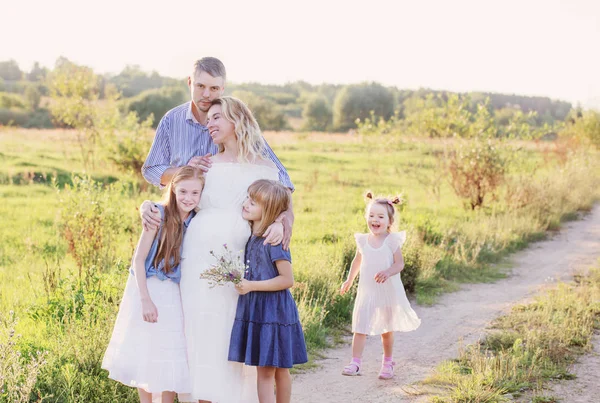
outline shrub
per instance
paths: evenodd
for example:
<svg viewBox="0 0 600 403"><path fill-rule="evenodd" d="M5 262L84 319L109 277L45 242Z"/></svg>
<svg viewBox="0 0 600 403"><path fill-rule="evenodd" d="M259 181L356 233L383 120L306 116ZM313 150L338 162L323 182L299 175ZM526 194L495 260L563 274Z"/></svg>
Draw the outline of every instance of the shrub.
<svg viewBox="0 0 600 403"><path fill-rule="evenodd" d="M394 108L394 97L390 90L377 83L363 83L363 84L344 86L339 92L336 97L333 108L333 125L336 130L347 130L354 127L356 119L364 119L369 117L372 111L376 115L387 119L392 116Z"/></svg>
<svg viewBox="0 0 600 403"><path fill-rule="evenodd" d="M74 176L72 180L73 185L66 185L64 190L59 190L61 214L60 229L68 245L68 251L72 256L77 264L79 280L89 283L94 272L104 270L112 266L116 262L115 240L121 231L124 217L118 200L122 197L121 190L115 185L106 186L87 177L80 177Z"/></svg>
<svg viewBox="0 0 600 403"><path fill-rule="evenodd" d="M21 336L15 333L15 328L17 324L17 319L11 310L7 316L0 313L0 403L31 402L31 395L37 380L39 372L46 363L46 352L37 351L35 354L22 354L18 347L18 342Z"/></svg>
<svg viewBox="0 0 600 403"><path fill-rule="evenodd" d="M153 120L157 124L165 113L171 109L183 103L187 100L187 94L182 88L176 87L164 87L166 88L153 89L145 91L131 99L127 100L127 110L131 112L136 112L139 117L140 121L144 121L153 115Z"/></svg>
<svg viewBox="0 0 600 403"><path fill-rule="evenodd" d="M501 155L498 145L490 139L476 139L472 140L459 142L453 151L448 154L448 161L447 165L451 177L450 183L456 195L467 200L472 210L483 205L487 195L494 192L499 185L503 182L505 173L504 164L505 160Z"/></svg>
<svg viewBox="0 0 600 403"><path fill-rule="evenodd" d="M309 98L309 99L305 104L302 112L302 116L304 120L303 130L312 131L325 131L330 127L332 119L332 112L327 100L324 96L318 96L316 95Z"/></svg>

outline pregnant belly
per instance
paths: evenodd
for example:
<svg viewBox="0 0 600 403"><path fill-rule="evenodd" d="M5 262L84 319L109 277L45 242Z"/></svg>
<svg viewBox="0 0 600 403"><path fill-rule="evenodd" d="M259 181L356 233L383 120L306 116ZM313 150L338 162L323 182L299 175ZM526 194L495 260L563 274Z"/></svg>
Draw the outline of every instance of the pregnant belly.
<svg viewBox="0 0 600 403"><path fill-rule="evenodd" d="M223 251L223 245L226 244L229 249L235 252L242 251L250 235L250 228L248 222L241 217L241 212L236 210L212 209L206 209L200 211L192 221L186 233L183 245L183 252L182 254L184 258L191 258L196 261L208 261L212 263L214 259L210 254L210 250L220 255Z"/></svg>

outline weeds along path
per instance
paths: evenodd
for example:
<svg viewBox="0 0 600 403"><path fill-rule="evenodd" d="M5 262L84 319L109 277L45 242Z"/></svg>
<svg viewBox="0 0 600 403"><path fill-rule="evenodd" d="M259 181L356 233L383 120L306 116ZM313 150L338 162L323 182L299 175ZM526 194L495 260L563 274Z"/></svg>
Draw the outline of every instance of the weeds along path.
<svg viewBox="0 0 600 403"><path fill-rule="evenodd" d="M294 376L292 401L296 403L307 402L398 402L421 401L410 385L427 377L438 363L446 359L457 357L460 346L475 342L483 335L485 329L493 319L508 311L510 307L558 280L568 280L576 271L584 271L595 263L600 256L600 205L596 207L581 220L566 224L561 232L544 241L535 243L526 249L511 256L511 272L508 278L493 283L464 285L460 291L442 296L436 305L430 307L414 306L415 310L422 320L422 325L418 330L410 333L396 333L394 356L396 363L396 377L390 381L377 380L382 354L380 338L369 336L363 359L362 375L355 377L341 376L342 367L351 359L350 345L325 351L325 358L317 362L320 366L316 370Z"/></svg>

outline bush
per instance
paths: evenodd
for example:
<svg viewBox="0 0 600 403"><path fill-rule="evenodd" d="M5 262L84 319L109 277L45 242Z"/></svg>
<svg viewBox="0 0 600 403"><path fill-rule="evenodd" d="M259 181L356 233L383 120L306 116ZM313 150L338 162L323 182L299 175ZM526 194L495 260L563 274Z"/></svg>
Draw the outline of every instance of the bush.
<svg viewBox="0 0 600 403"><path fill-rule="evenodd" d="M286 130L289 126L286 117L282 110L278 105L271 101L256 95L248 91L236 91L231 95L238 98L246 103L252 112L262 130Z"/></svg>
<svg viewBox="0 0 600 403"><path fill-rule="evenodd" d="M333 108L333 125L335 130L347 130L355 127L356 120L368 118L372 112L386 120L392 116L394 109L394 97L390 90L377 83L364 83L362 84L345 86L339 92L336 97Z"/></svg>
<svg viewBox="0 0 600 403"><path fill-rule="evenodd" d="M314 95L305 103L302 113L302 116L304 120L303 130L312 131L326 131L330 127L332 120L332 112L327 100L324 96Z"/></svg>
<svg viewBox="0 0 600 403"><path fill-rule="evenodd" d="M47 353L38 351L34 354L22 354L18 347L18 343L21 336L15 333L15 328L18 323L13 311L10 311L7 317L0 313L0 403L30 402L32 392L36 383L39 372L46 363L45 358Z"/></svg>
<svg viewBox="0 0 600 403"><path fill-rule="evenodd" d="M494 192L499 185L503 182L505 171L504 165L505 161L501 154L497 144L491 140L479 139L460 142L450 154L449 152L447 165L451 178L451 185L456 195L467 200L472 210L482 206L487 195Z"/></svg>
<svg viewBox="0 0 600 403"><path fill-rule="evenodd" d="M164 87L166 88L153 89L145 91L133 98L128 100L126 109L131 112L136 112L139 117L140 122L145 120L152 116L156 126L164 114L171 109L187 101L187 94L182 88L176 87Z"/></svg>
<svg viewBox="0 0 600 403"><path fill-rule="evenodd" d="M20 95L16 94L8 93L0 93L0 108L6 109L17 108L23 109L26 108L25 103L23 99Z"/></svg>
<svg viewBox="0 0 600 403"><path fill-rule="evenodd" d="M103 271L113 266L116 261L115 240L121 232L124 219L119 200L122 196L122 190L115 185L106 186L87 177L74 176L72 185L66 185L64 190L59 190L61 215L60 229L68 245L68 251L72 256L77 264L79 280L89 284L93 275L97 271Z"/></svg>

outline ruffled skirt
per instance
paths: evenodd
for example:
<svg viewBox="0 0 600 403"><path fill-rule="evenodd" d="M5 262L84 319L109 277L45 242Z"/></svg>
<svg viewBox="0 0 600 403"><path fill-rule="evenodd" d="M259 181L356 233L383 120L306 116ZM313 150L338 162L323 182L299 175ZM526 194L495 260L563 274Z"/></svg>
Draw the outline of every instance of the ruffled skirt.
<svg viewBox="0 0 600 403"><path fill-rule="evenodd" d="M102 368L109 371L109 378L129 386L143 389L150 393L159 393L165 391L172 391L180 393L190 392L190 383L184 331L184 322L179 285L169 280L162 281L154 277L147 278L147 285L150 296L158 311L158 321L154 323L144 322L142 315L142 309L139 291L134 276L130 274L125 290L111 339L102 363Z"/></svg>

